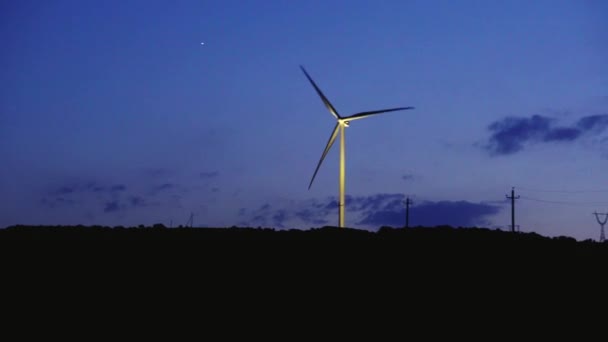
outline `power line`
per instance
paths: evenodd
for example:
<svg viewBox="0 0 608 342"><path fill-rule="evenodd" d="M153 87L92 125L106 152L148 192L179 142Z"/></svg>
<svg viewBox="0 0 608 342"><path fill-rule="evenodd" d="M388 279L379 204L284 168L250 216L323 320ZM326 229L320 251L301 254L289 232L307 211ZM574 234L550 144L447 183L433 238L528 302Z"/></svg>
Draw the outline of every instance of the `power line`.
<svg viewBox="0 0 608 342"><path fill-rule="evenodd" d="M568 193L572 194L581 193L608 193L608 190L556 190L538 189L523 187L519 187L518 185L518 190L520 190L532 192L536 192L557 193Z"/></svg>
<svg viewBox="0 0 608 342"><path fill-rule="evenodd" d="M545 203L556 204L566 205L579 206L600 205L608 205L608 202L581 202L563 201L559 201L547 200L529 197L527 196L521 196L521 199Z"/></svg>

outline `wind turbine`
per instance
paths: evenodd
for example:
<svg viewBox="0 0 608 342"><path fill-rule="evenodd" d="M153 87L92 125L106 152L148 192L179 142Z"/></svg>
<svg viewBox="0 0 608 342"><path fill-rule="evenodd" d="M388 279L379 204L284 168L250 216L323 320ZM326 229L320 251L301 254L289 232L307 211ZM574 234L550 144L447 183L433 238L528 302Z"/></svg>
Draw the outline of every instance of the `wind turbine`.
<svg viewBox="0 0 608 342"><path fill-rule="evenodd" d="M339 227L345 227L345 128L349 126L350 121L361 119L374 115L387 112L414 109L414 107L403 107L363 112L357 113L346 117L340 116L333 106L306 71L303 66L299 66L316 91L331 114L336 118L337 122L332 132L312 177L308 189L310 189L317 173L323 161L333 144L338 134L340 134L339 179Z"/></svg>

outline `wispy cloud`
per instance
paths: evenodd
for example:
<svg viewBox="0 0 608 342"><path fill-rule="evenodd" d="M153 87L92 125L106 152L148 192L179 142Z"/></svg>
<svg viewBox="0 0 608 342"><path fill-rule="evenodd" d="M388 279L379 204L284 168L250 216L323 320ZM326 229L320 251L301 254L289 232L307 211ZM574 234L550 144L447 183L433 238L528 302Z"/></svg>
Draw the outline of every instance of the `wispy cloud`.
<svg viewBox="0 0 608 342"><path fill-rule="evenodd" d="M169 176L173 174L175 172L171 170L166 168L149 168L144 170L143 171L144 175L154 178L164 178Z"/></svg>
<svg viewBox="0 0 608 342"><path fill-rule="evenodd" d="M160 185L159 185L154 188L155 190L160 191L167 190L175 188L175 184L169 183L164 183Z"/></svg>
<svg viewBox="0 0 608 342"><path fill-rule="evenodd" d="M66 184L60 186L54 190L50 192L50 195L68 195L88 193L94 193L98 194L103 193L109 193L121 191L125 191L127 189L126 185L122 184L104 185L99 182L95 181L87 181L85 182L73 182Z"/></svg>
<svg viewBox="0 0 608 342"><path fill-rule="evenodd" d="M124 185L120 184L119 185L115 185L110 188L110 191L124 191L128 188Z"/></svg>
<svg viewBox="0 0 608 342"><path fill-rule="evenodd" d="M56 209L63 207L78 205L92 206L101 212L108 214L126 210L132 208L142 207L152 205L150 201L141 196L128 193L129 188L127 185L118 183L105 183L94 180L88 181L71 181L52 189L42 196L41 204L47 208ZM161 187L166 186L164 183Z"/></svg>
<svg viewBox="0 0 608 342"><path fill-rule="evenodd" d="M205 179L216 178L219 174L219 172L215 171L211 171L213 172L201 172L199 175L200 178Z"/></svg>
<svg viewBox="0 0 608 342"><path fill-rule="evenodd" d="M404 181L413 181L415 178L416 177L412 174L407 173L407 174L402 175L401 179Z"/></svg>
<svg viewBox="0 0 608 342"><path fill-rule="evenodd" d="M131 206L136 207L143 207L147 205L147 202L143 197L139 196L132 196L129 198L129 202Z"/></svg>
<svg viewBox="0 0 608 342"><path fill-rule="evenodd" d="M40 201L41 204L46 207L54 209L55 208L66 206L71 206L79 204L79 201L61 196L57 197L43 197Z"/></svg>
<svg viewBox="0 0 608 342"><path fill-rule="evenodd" d="M110 213L120 211L121 207L118 201L110 201L105 203L104 210L105 213Z"/></svg>

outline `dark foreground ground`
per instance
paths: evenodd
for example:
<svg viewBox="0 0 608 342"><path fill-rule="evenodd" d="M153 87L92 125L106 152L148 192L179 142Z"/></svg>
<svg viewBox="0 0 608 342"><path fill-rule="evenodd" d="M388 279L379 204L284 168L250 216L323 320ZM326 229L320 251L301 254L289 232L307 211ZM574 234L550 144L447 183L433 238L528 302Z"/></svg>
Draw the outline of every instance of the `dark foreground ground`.
<svg viewBox="0 0 608 342"><path fill-rule="evenodd" d="M65 298L83 298L83 305L92 306L86 301L96 298L98 304L112 298L143 303L145 307L155 307L161 298L164 303L190 303L196 297L196 312L224 311L232 315L246 303L257 315L272 301L288 311L307 306L318 311L330 304L359 311L362 300L389 308L398 298L401 304L394 309L417 313L411 306L414 302L437 315L436 305L458 308L470 307L472 300L497 310L509 306L518 310L541 299L551 303L563 296L595 296L598 288L605 290L608 261L608 243L578 242L570 237L548 238L536 234L495 231L486 229L445 227L400 229L383 228L376 232L328 227L306 231L239 228L208 229L198 228L192 229L15 226L0 230L1 286L12 286L2 294L19 301L32 298L63 302ZM10 293L26 293L19 297Z"/></svg>
<svg viewBox="0 0 608 342"><path fill-rule="evenodd" d="M304 231L243 228L178 228L168 229L161 226L132 228L35 226L12 226L0 231L0 249L13 257L28 258L87 258L109 260L173 261L178 260L183 263L195 260L201 265L227 262L239 264L253 263L270 266L286 261L312 263L319 261L345 266L375 263L379 266L398 266L402 268L430 264L444 265L453 264L498 266L518 265L523 268L538 266L565 266L572 262L592 262L599 258L608 261L608 243L599 243L589 240L579 242L569 237L550 238L531 233L514 233L477 228L455 228L447 227L396 229L384 227L377 232L329 227Z"/></svg>

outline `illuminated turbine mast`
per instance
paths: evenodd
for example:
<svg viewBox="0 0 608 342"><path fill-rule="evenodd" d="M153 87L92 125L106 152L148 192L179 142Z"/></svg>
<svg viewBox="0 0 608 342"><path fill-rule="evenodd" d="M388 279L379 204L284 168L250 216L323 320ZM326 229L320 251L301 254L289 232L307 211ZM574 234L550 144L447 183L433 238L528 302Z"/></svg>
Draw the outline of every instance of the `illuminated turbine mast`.
<svg viewBox="0 0 608 342"><path fill-rule="evenodd" d="M308 188L310 189L317 173L323 161L333 144L338 134L340 134L339 179L339 227L345 227L345 128L349 126L350 121L361 119L377 114L395 111L414 109L414 107L403 107L363 112L345 117L340 116L336 110L302 66L300 66L303 72L312 85L330 113L334 116L337 121L315 170Z"/></svg>

